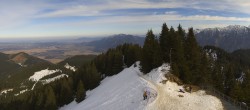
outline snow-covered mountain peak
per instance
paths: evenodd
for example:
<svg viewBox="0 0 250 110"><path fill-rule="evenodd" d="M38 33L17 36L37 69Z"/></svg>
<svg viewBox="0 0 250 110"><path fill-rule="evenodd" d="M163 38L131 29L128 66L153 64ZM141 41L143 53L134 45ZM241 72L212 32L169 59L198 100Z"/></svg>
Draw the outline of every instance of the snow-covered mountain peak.
<svg viewBox="0 0 250 110"><path fill-rule="evenodd" d="M198 30L197 33L204 32L204 31L209 32L210 31L211 32L212 31L217 32L215 31L219 32L217 31L222 32L230 32L231 31L240 32L244 31L243 32L249 29L250 25L249 27L238 25L228 25L230 26L222 27L209 28L201 29L195 29Z"/></svg>

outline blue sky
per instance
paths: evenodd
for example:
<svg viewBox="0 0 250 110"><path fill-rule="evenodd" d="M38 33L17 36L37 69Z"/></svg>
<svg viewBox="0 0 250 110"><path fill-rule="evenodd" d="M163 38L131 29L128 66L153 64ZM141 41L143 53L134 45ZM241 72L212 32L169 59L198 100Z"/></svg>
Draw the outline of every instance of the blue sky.
<svg viewBox="0 0 250 110"><path fill-rule="evenodd" d="M180 23L185 28L191 27L198 28L220 27L224 27L228 25L239 25L250 26L250 0L1 0L0 7L0 38L20 38L24 37L26 38L33 37L31 38L40 37L87 37L104 36L122 33L129 34L144 35L148 29L153 29L154 33L159 33L162 23L166 22L170 26L176 27Z"/></svg>

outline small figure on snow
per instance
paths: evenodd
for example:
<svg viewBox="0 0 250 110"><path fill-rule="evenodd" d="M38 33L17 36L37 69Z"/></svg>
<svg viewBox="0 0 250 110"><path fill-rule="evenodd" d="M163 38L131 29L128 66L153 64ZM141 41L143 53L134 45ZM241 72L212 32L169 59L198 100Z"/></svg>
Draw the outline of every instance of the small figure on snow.
<svg viewBox="0 0 250 110"><path fill-rule="evenodd" d="M143 96L143 100L147 99L147 91L144 91Z"/></svg>

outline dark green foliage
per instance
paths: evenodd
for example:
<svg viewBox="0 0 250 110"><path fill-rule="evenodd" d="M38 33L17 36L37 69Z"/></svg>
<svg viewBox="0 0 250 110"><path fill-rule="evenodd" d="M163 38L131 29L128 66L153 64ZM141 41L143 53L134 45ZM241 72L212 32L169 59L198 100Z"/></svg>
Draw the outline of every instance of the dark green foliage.
<svg viewBox="0 0 250 110"><path fill-rule="evenodd" d="M57 86L56 85L57 89L56 87L57 99L58 99L57 102L59 106L63 106L63 105L71 102L72 100L73 102L73 93L72 82L69 80L73 80L70 78L62 78Z"/></svg>
<svg viewBox="0 0 250 110"><path fill-rule="evenodd" d="M76 102L78 102L78 103L82 101L82 99L83 101L86 95L85 94L85 89L83 84L81 80L80 80L77 87L76 96Z"/></svg>
<svg viewBox="0 0 250 110"><path fill-rule="evenodd" d="M201 50L197 43L194 35L193 28L190 28L188 32L185 44L185 55L189 69L191 74L188 76L192 75L193 76L189 78L191 79L187 79L191 82L196 82L197 84L199 83L194 80L197 80L200 75L201 74L199 70L200 68L201 54Z"/></svg>
<svg viewBox="0 0 250 110"><path fill-rule="evenodd" d="M250 66L250 49L244 49L246 50L242 49L239 49L241 50L237 50L233 52L231 53L233 54L231 54L234 59L239 61L239 63L243 64L241 65L246 65Z"/></svg>
<svg viewBox="0 0 250 110"><path fill-rule="evenodd" d="M67 63L72 66L76 66L78 68L83 65L92 61L97 55L75 55L77 56L70 57L59 63L57 64L63 66Z"/></svg>
<svg viewBox="0 0 250 110"><path fill-rule="evenodd" d="M163 56L163 60L166 62L169 62L170 61L169 57L170 47L170 41L169 34L169 30L165 22L162 26L162 28L159 38L159 42L162 52Z"/></svg>
<svg viewBox="0 0 250 110"><path fill-rule="evenodd" d="M77 89L78 82L81 80L85 86L86 90L95 88L95 87L99 85L101 77L99 72L98 74L98 72L94 63L90 63L85 65L81 68L79 68L79 70L75 73L74 74L74 85L76 85L75 89Z"/></svg>
<svg viewBox="0 0 250 110"><path fill-rule="evenodd" d="M154 35L152 30L149 30L146 36L144 44L142 51L142 56L143 54L141 62L142 67L141 70L145 73L147 73L151 71L152 69L157 67L161 65L163 61L162 60L160 47L158 41L158 40L155 35Z"/></svg>
<svg viewBox="0 0 250 110"><path fill-rule="evenodd" d="M47 110L55 110L57 107L56 103L56 99L55 94L51 86L47 86L45 89L45 96L46 94L45 98L46 102L45 100L44 108Z"/></svg>
<svg viewBox="0 0 250 110"><path fill-rule="evenodd" d="M104 53L97 56L94 60L94 62L99 73L100 72L104 77L106 76L110 76L118 73L123 70L124 67L128 67L132 65L135 61L139 61L141 58L141 48L139 45L129 44L124 44L119 46L114 49L109 49L104 55Z"/></svg>

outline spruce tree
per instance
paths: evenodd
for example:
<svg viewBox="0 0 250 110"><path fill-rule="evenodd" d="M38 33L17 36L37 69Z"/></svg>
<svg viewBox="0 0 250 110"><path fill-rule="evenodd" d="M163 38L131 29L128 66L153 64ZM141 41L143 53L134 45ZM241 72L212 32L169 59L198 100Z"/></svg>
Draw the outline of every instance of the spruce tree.
<svg viewBox="0 0 250 110"><path fill-rule="evenodd" d="M156 37L155 40L153 47L154 47L154 52L152 58L153 56L153 63L152 61L153 68L155 68L161 66L163 62L163 57L160 46L158 42L158 40Z"/></svg>
<svg viewBox="0 0 250 110"><path fill-rule="evenodd" d="M92 87L89 89L94 89L96 87L100 84L101 77L97 70L97 69L94 63L91 63L89 68L90 68L92 69L88 72L91 74L91 79L89 79L93 82L91 83Z"/></svg>
<svg viewBox="0 0 250 110"><path fill-rule="evenodd" d="M44 104L44 97L43 93L38 93L37 98L36 96L37 100L36 101L36 106L35 104L36 108L37 109L42 108Z"/></svg>
<svg viewBox="0 0 250 110"><path fill-rule="evenodd" d="M155 39L155 35L154 35L152 30L149 30L147 33L144 43L143 50L142 49L142 54L143 54L141 63L142 69L141 67L142 72L147 73L151 71L152 68L153 70L153 57L151 57L155 55L154 54L155 49L154 51Z"/></svg>
<svg viewBox="0 0 250 110"><path fill-rule="evenodd" d="M60 86L60 95L59 93L60 98L58 99L60 99L58 103L58 105L62 106L63 105L71 102L72 100L73 102L73 94L72 89L68 82L66 78L64 78L60 80L61 83L60 84L61 88Z"/></svg>
<svg viewBox="0 0 250 110"><path fill-rule="evenodd" d="M80 80L77 87L76 98L76 102L78 102L78 103L85 99L86 95L84 86L81 80Z"/></svg>
<svg viewBox="0 0 250 110"><path fill-rule="evenodd" d="M185 52L187 63L189 67L190 71L190 74L192 74L192 77L189 77L192 79L187 79L190 83L195 82L195 80L199 75L200 73L199 72L201 57L201 51L195 38L193 28L189 28L189 29L186 40L185 45Z"/></svg>
<svg viewBox="0 0 250 110"><path fill-rule="evenodd" d="M51 86L47 86L45 89L46 100L44 106L45 109L48 110L56 110L57 108L56 97L52 87Z"/></svg>
<svg viewBox="0 0 250 110"><path fill-rule="evenodd" d="M174 43L175 52L174 54L176 62L175 60L176 64L177 62L178 70L179 74L178 74L180 78L181 79L185 82L186 82L186 78L189 76L187 76L189 73L189 71L187 63L185 57L184 50L184 48L185 44L184 46L185 38L185 33L184 28L183 30L181 26L179 23L178 29L176 33L176 39L175 37L176 43L175 45Z"/></svg>
<svg viewBox="0 0 250 110"><path fill-rule="evenodd" d="M111 70L112 68L111 74L113 75L118 73L122 71L123 69L123 63L124 65L123 60L123 56L121 52L119 51L114 51L113 56L113 58L112 63L113 61L112 65Z"/></svg>
<svg viewBox="0 0 250 110"><path fill-rule="evenodd" d="M168 33L169 35L169 30L165 22L162 26L162 28L159 38L159 42L161 49L161 50L163 57L164 62L169 62L170 61L169 56L170 45L169 42L170 38L169 40L169 36Z"/></svg>

